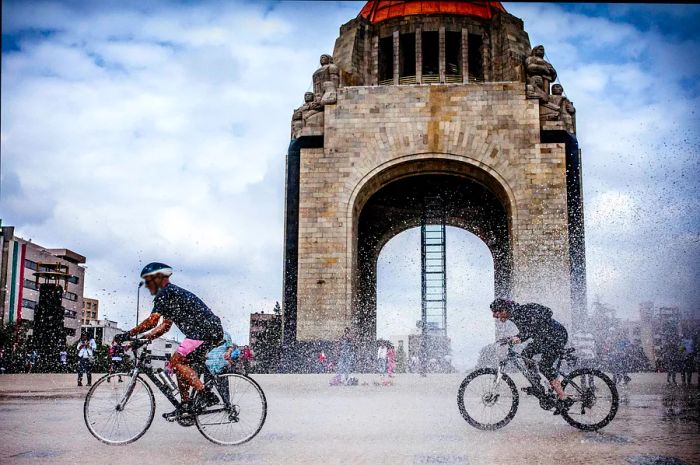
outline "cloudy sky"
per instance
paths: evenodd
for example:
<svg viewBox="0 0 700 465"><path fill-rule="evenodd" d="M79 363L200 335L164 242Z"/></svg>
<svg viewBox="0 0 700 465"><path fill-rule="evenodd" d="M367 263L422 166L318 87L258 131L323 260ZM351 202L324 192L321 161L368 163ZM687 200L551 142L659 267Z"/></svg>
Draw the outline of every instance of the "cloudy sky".
<svg viewBox="0 0 700 465"><path fill-rule="evenodd" d="M238 340L246 340L248 312L271 309L281 299L284 168L291 110L301 102L321 53L331 53L339 26L356 15L364 2L23 2L2 1L1 206L2 223L17 226L17 234L48 247L68 247L88 257L86 294L100 299L103 314L126 324L133 322L138 273L143 264L157 259L175 266L177 283L198 293L215 309ZM622 317L636 318L638 303L646 299L696 312L700 306L699 119L700 76L699 6L505 4L508 11L523 19L533 45L543 43L567 94L576 104L579 140L583 151L589 295L615 306ZM467 232L449 229L449 284L450 318L457 360L469 360L494 331L485 308L492 295L492 264L486 247ZM420 305L419 233L415 230L403 233L387 244L379 263L379 334L404 334L414 327Z"/></svg>

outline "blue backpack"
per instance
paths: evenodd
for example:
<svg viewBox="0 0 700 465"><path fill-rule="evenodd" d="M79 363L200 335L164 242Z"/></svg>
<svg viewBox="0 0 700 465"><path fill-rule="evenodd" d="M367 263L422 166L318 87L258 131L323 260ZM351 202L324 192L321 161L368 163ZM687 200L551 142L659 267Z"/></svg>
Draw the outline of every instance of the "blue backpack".
<svg viewBox="0 0 700 465"><path fill-rule="evenodd" d="M215 347L209 351L205 362L207 367L212 374L219 374L229 367L229 362L224 357L224 355L232 346L234 349L231 354L231 360L233 361L237 360L240 355L240 349L238 349L232 341L231 336L226 332L224 332L224 342L220 345Z"/></svg>

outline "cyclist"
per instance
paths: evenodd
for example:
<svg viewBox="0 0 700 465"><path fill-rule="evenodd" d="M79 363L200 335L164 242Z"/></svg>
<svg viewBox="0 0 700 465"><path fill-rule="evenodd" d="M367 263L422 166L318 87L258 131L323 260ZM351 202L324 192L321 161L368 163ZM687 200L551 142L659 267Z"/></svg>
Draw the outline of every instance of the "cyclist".
<svg viewBox="0 0 700 465"><path fill-rule="evenodd" d="M491 303L490 307L494 317L502 322L509 320L513 322L520 332L508 340L513 344L519 344L531 338L531 343L523 350L522 355L530 359L537 354L541 354L539 365L540 372L546 377L559 399L554 414L558 414L572 405L574 401L565 394L557 375L554 365L556 361L568 340L568 334L566 328L560 323L552 318L552 311L548 307L533 303L520 305L513 301L497 298Z"/></svg>
<svg viewBox="0 0 700 465"><path fill-rule="evenodd" d="M206 405L218 402L208 394L196 396L196 405L190 405L189 392L190 387L197 391L204 391L204 386L197 372L190 365L194 362L202 362L209 350L220 344L224 335L220 319L194 294L169 282L173 269L164 263L153 262L145 266L140 274L145 285L154 297L152 313L141 323L127 332L116 336L114 340L121 343L146 331L153 330L142 336L150 340L156 339L167 332L173 324L186 336L170 359L170 364L176 375L181 396L181 409L162 415L168 420L176 418L179 413L188 413L199 410Z"/></svg>

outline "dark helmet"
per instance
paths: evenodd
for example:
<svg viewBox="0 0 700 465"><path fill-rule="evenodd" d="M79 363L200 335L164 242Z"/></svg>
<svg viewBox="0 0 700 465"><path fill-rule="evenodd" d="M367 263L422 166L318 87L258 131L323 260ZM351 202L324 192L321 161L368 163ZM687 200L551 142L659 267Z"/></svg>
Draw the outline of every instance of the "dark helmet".
<svg viewBox="0 0 700 465"><path fill-rule="evenodd" d="M510 313L514 310L517 304L513 301L502 298L496 298L490 305L491 311L494 312L500 310L505 310Z"/></svg>
<svg viewBox="0 0 700 465"><path fill-rule="evenodd" d="M148 264L142 269L140 277L144 278L148 276L152 276L157 274L161 274L165 276L171 276L173 272L172 268L170 266L163 263L153 262Z"/></svg>

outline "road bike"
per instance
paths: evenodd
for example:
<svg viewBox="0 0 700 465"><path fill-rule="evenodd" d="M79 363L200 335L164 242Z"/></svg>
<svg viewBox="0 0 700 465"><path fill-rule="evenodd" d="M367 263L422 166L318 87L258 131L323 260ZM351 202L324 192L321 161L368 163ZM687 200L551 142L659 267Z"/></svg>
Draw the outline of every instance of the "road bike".
<svg viewBox="0 0 700 465"><path fill-rule="evenodd" d="M99 440L109 445L124 445L134 442L146 433L152 423L155 412L155 399L151 385L156 386L179 412L172 420L183 426L196 426L202 435L212 442L222 445L237 445L249 441L259 433L266 419L267 405L265 394L257 382L248 376L230 372L214 375L208 372L203 362L192 365L198 372L204 374L205 391L196 392L194 396L206 395L207 407L193 412L186 412L180 409L179 393L175 382L166 371L150 366L153 358L145 348L150 341L146 339L131 340L131 349L134 354L135 366L131 372L106 375L96 381L88 392L83 407L85 423L91 434ZM126 378L124 383L108 382L118 376ZM198 404L193 397L193 404Z"/></svg>
<svg viewBox="0 0 700 465"><path fill-rule="evenodd" d="M470 373L462 382L458 391L458 405L460 413L469 424L479 429L492 431L506 426L515 416L519 403L519 393L514 381L506 372L508 366L513 366L524 375L531 385L522 389L527 394L538 398L541 409L552 410L558 406L558 397L551 388L545 389L541 382L542 377L534 360L521 355L514 350L512 343L502 340L501 345L508 345L507 357L500 361L497 368L480 368ZM599 370L588 368L579 368L567 373L561 373L561 362L566 361L568 366L574 366L576 362L573 347L560 351L555 367L556 373L564 375L561 383L565 393L572 399L573 404L567 408L560 409L561 416L571 425L585 431L594 431L602 428L612 421L618 411L619 397L616 386L608 376Z"/></svg>

